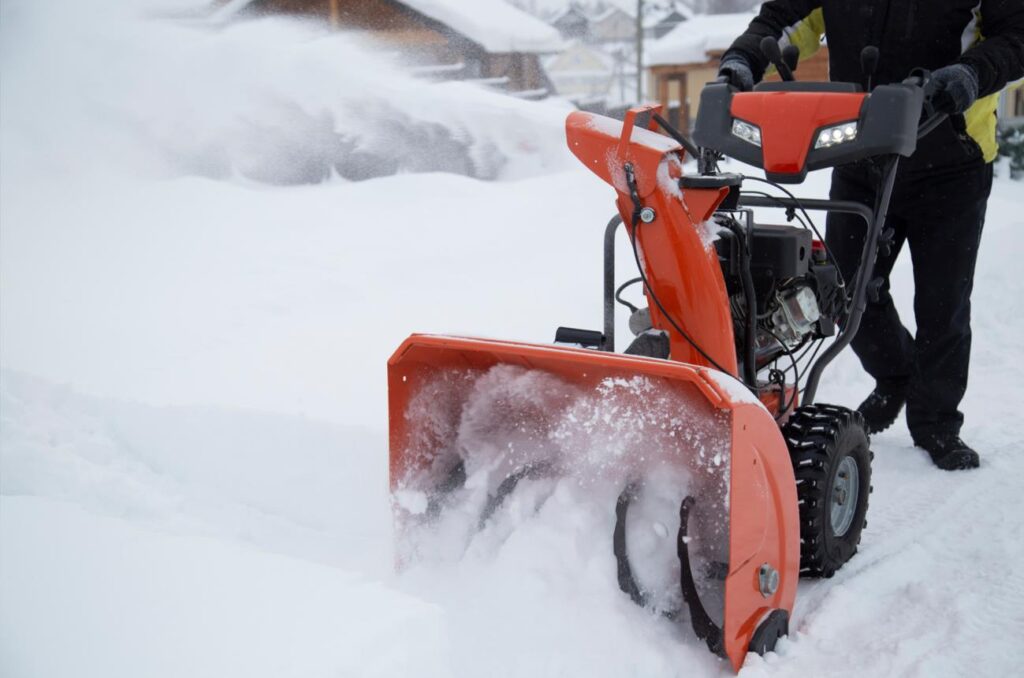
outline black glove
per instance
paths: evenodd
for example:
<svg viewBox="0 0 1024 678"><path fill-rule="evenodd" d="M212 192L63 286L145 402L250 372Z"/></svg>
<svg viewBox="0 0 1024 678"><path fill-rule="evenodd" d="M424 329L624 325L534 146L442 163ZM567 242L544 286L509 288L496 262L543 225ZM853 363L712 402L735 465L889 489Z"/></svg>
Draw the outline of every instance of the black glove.
<svg viewBox="0 0 1024 678"><path fill-rule="evenodd" d="M742 91L749 91L753 89L754 83L754 79L751 67L743 57L735 55L731 55L722 62L719 69L719 75L727 78L730 85Z"/></svg>
<svg viewBox="0 0 1024 678"><path fill-rule="evenodd" d="M977 99L979 91L979 83L977 74L970 66L959 63L932 71L931 77L925 87L925 95L929 100L937 113L957 114L965 112Z"/></svg>

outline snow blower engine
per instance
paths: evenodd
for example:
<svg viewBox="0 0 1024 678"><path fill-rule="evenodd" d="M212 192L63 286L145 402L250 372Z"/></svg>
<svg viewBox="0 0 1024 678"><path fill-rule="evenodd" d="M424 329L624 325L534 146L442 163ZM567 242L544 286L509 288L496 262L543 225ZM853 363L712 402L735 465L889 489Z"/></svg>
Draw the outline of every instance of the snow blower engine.
<svg viewBox="0 0 1024 678"><path fill-rule="evenodd" d="M858 413L814 400L824 369L851 341L880 280L872 276L876 257L892 245L885 219L899 159L913 154L918 139L941 123L924 96L927 72L865 92L854 83L795 82L791 73L796 61L768 38L762 46L783 78L741 93L720 79L703 89L692 141L680 134L655 106L633 108L622 122L586 112L572 112L565 123L569 148L585 166L615 189L617 213L604 231L604 330L557 329L555 344L531 344L435 335L411 335L388 361L390 474L400 567L415 559L451 556L452 534L466 541L498 521L517 495L539 512L564 480L597 496L613 488L597 512L606 523L619 586L633 601L671 619L690 622L697 636L738 671L748 651L765 654L787 632L800 576L829 577L856 553L865 522L871 475L869 440ZM872 164L879 179L876 204L797 198L783 185L803 182L807 172L855 162ZM816 212L846 212L863 218L866 233L859 268L845 280L809 215ZM639 276L616 286L615 238L625 232ZM615 353L616 300L628 306L634 340L623 353ZM718 171L724 156L764 170L765 179ZM783 210L787 224L766 224L755 220L754 208ZM622 297L630 283L640 285L647 304L635 305ZM867 47L863 59L868 80L878 53ZM770 185L771 192L744 189L750 180ZM651 524L673 527L652 537ZM687 155L696 161L696 172L683 165Z"/></svg>

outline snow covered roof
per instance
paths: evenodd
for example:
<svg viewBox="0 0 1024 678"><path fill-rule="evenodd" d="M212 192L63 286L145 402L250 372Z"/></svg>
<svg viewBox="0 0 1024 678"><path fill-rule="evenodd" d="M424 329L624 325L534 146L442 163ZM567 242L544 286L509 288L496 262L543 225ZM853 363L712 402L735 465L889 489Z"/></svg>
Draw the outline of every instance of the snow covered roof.
<svg viewBox="0 0 1024 678"><path fill-rule="evenodd" d="M605 21L613 17L622 16L629 18L632 18L636 15L616 6L610 6L590 17L591 22L598 23Z"/></svg>
<svg viewBox="0 0 1024 678"><path fill-rule="evenodd" d="M551 13L545 17L549 24L553 24L570 15L589 20L588 17L579 7L572 5L568 5Z"/></svg>
<svg viewBox="0 0 1024 678"><path fill-rule="evenodd" d="M563 41L557 30L538 19L514 7L503 0L394 0L394 1L446 26L476 43L489 53L540 53L555 52L563 49ZM228 0L211 14L211 20L224 22L259 0Z"/></svg>
<svg viewBox="0 0 1024 678"><path fill-rule="evenodd" d="M744 32L755 15L754 13L737 13L733 14L698 15L681 24L648 47L647 56L647 65L702 63L708 60L708 52L723 51L729 47L736 38Z"/></svg>
<svg viewBox="0 0 1024 678"><path fill-rule="evenodd" d="M554 52L563 48L563 41L557 30L538 19L514 7L503 0L396 0L412 9L451 28L482 46L487 51L493 53L523 52L530 53Z"/></svg>
<svg viewBox="0 0 1024 678"><path fill-rule="evenodd" d="M645 13L643 24L647 28L654 27L673 14L677 14L687 20L691 19L696 16L693 10L682 2L676 2L672 4L655 8Z"/></svg>

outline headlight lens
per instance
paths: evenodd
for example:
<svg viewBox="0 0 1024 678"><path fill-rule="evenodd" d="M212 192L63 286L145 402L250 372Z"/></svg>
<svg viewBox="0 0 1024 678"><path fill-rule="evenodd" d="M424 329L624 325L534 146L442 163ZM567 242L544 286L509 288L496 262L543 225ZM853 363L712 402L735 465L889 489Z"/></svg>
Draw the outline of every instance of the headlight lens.
<svg viewBox="0 0 1024 678"><path fill-rule="evenodd" d="M814 147L815 149L828 148L838 144L850 141L856 138L858 129L857 121L853 121L822 129L818 135Z"/></svg>
<svg viewBox="0 0 1024 678"><path fill-rule="evenodd" d="M759 127L738 119L733 119L732 134L746 141L759 147L761 146L761 131Z"/></svg>

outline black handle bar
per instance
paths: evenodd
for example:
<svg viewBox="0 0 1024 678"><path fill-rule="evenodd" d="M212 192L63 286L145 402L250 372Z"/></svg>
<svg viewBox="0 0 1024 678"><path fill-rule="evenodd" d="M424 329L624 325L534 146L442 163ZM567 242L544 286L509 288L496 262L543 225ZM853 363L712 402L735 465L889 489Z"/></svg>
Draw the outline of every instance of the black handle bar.
<svg viewBox="0 0 1024 678"><path fill-rule="evenodd" d="M936 111L932 101L932 94L929 90L928 86L931 79L931 71L916 67L902 83L919 87L924 91L923 109L925 116L919 126L917 138L920 140L944 122L948 116L947 113Z"/></svg>

